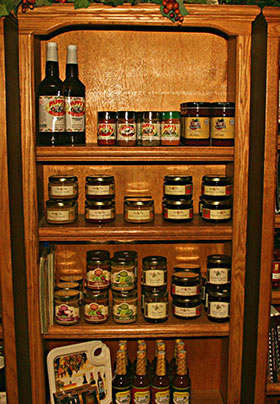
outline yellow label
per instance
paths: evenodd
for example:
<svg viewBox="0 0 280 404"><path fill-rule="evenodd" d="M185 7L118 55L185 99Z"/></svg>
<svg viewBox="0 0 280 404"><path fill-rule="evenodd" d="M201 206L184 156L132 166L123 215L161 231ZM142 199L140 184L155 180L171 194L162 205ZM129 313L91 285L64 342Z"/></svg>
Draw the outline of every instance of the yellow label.
<svg viewBox="0 0 280 404"><path fill-rule="evenodd" d="M210 135L209 122L209 118L207 117L184 117L184 126L183 137L187 139L209 139Z"/></svg>
<svg viewBox="0 0 280 404"><path fill-rule="evenodd" d="M215 139L234 139L235 125L235 118L233 117L212 117L211 120L211 137Z"/></svg>

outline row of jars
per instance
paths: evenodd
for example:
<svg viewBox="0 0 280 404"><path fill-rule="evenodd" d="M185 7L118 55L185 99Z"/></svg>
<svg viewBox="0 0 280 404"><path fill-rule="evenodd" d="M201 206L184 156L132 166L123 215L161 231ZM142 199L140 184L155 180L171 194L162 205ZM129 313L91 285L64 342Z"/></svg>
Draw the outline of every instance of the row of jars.
<svg viewBox="0 0 280 404"><path fill-rule="evenodd" d="M232 146L234 143L235 121L235 104L230 102L209 103L205 102L187 102L180 105L181 111L166 111L162 112L154 111L144 111L140 112L130 111L102 111L98 112L98 118L97 137L98 145L105 146L111 146L115 145L122 146L167 146L177 146L181 143L192 146L197 145L206 146L210 145L217 146Z"/></svg>

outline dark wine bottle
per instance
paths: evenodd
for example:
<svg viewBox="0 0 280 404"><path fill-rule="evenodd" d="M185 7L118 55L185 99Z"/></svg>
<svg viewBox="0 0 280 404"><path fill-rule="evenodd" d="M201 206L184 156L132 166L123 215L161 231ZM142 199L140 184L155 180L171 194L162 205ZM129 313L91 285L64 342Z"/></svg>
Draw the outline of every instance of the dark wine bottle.
<svg viewBox="0 0 280 404"><path fill-rule="evenodd" d="M132 380L132 404L150 404L151 394L151 387L150 380L147 374L147 365L146 350L137 350L136 368L136 372Z"/></svg>
<svg viewBox="0 0 280 404"><path fill-rule="evenodd" d="M113 379L112 384L112 400L113 404L119 403L126 404L131 404L131 385L126 369L126 355L125 351L119 350L118 349L116 357L116 373Z"/></svg>
<svg viewBox="0 0 280 404"><path fill-rule="evenodd" d="M177 353L177 371L176 375L173 379L171 389L171 402L175 404L191 404L191 380L188 371L186 357L186 350L179 350Z"/></svg>

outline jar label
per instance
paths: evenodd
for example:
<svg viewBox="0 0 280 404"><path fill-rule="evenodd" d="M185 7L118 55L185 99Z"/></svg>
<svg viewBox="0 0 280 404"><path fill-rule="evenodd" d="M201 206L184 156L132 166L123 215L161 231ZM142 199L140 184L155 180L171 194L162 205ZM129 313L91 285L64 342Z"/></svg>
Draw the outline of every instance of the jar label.
<svg viewBox="0 0 280 404"><path fill-rule="evenodd" d="M113 185L90 185L86 184L86 195L112 195L114 192Z"/></svg>
<svg viewBox="0 0 280 404"><path fill-rule="evenodd" d="M137 316L137 307L136 298L135 300L135 304L131 303L131 304L124 302L122 302L118 304L114 302L113 305L113 312L114 320L118 322L125 323L129 323L135 321ZM132 298L127 300L132 301Z"/></svg>
<svg viewBox="0 0 280 404"><path fill-rule="evenodd" d="M84 132L85 130L85 97L76 97L66 96L65 99L65 108L66 112L65 127L65 131L68 132Z"/></svg>
<svg viewBox="0 0 280 404"><path fill-rule="evenodd" d="M195 307L182 307L176 306L176 305L173 300L173 314L178 316L186 318L186 317L190 318L191 317L196 317L201 315L201 305L199 305Z"/></svg>
<svg viewBox="0 0 280 404"><path fill-rule="evenodd" d="M97 134L98 136L98 140L111 140L116 138L116 124L112 123L99 123L98 126L98 130Z"/></svg>
<svg viewBox="0 0 280 404"><path fill-rule="evenodd" d="M209 118L207 117L184 117L184 127L185 129L182 135L184 138L189 139L209 139L210 135L209 126Z"/></svg>
<svg viewBox="0 0 280 404"><path fill-rule="evenodd" d="M279 280L280 278L280 273L273 273L272 276L272 280Z"/></svg>
<svg viewBox="0 0 280 404"><path fill-rule="evenodd" d="M207 288L205 291L205 306L206 310L208 307L208 303L209 293L207 292Z"/></svg>
<svg viewBox="0 0 280 404"><path fill-rule="evenodd" d="M52 209L52 210L47 209L47 221L58 222L66 222L70 220L74 220L76 213L74 206L73 208L69 208L68 210L56 210Z"/></svg>
<svg viewBox="0 0 280 404"><path fill-rule="evenodd" d="M159 404L169 404L170 402L170 390L169 386L167 387L163 387L161 388L157 386L152 386L152 403Z"/></svg>
<svg viewBox="0 0 280 404"><path fill-rule="evenodd" d="M153 302L149 303L145 302L145 297L144 299L144 315L146 318L155 319L162 319L167 317L168 315L168 302Z"/></svg>
<svg viewBox="0 0 280 404"><path fill-rule="evenodd" d="M142 123L142 140L149 140L151 141L156 140L160 140L160 123Z"/></svg>
<svg viewBox="0 0 280 404"><path fill-rule="evenodd" d="M229 273L229 269L227 268L209 268L207 269L208 275L208 279L209 283L219 285L228 283L229 281L228 277Z"/></svg>
<svg viewBox="0 0 280 404"><path fill-rule="evenodd" d="M211 137L214 139L234 139L235 125L235 118L233 117L211 117Z"/></svg>
<svg viewBox="0 0 280 404"><path fill-rule="evenodd" d="M164 208L164 217L170 219L180 220L185 219L189 219L193 217L193 208L185 209L172 209Z"/></svg>
<svg viewBox="0 0 280 404"><path fill-rule="evenodd" d="M75 323L79 320L80 316L80 311L79 307L70 306L64 303L59 305L55 305L55 317L58 322L68 324Z"/></svg>
<svg viewBox="0 0 280 404"><path fill-rule="evenodd" d="M141 388L139 387L134 387L133 385L132 390L132 402L135 404L149 404L150 402L151 394L150 390L150 386Z"/></svg>
<svg viewBox="0 0 280 404"><path fill-rule="evenodd" d="M64 132L65 128L65 102L63 96L39 96L39 132Z"/></svg>
<svg viewBox="0 0 280 404"><path fill-rule="evenodd" d="M225 209L217 210L205 208L202 208L202 217L207 219L220 220L230 219L232 210L230 209Z"/></svg>
<svg viewBox="0 0 280 404"><path fill-rule="evenodd" d="M7 396L6 392L0 392L0 404L7 404Z"/></svg>
<svg viewBox="0 0 280 404"><path fill-rule="evenodd" d="M105 306L94 302L92 303L85 304L84 309L85 320L91 322L97 323L106 321L108 318L108 306Z"/></svg>
<svg viewBox="0 0 280 404"><path fill-rule="evenodd" d="M169 195L191 195L192 193L192 185L190 184L188 185L164 185L164 194Z"/></svg>
<svg viewBox="0 0 280 404"><path fill-rule="evenodd" d="M217 196L228 196L232 195L232 187L231 185L223 186L212 186L202 185L202 195Z"/></svg>
<svg viewBox="0 0 280 404"><path fill-rule="evenodd" d="M115 393L115 400L112 401L116 403L117 404L130 404L131 402L131 393L130 388L129 390L121 391ZM115 386L113 389L115 390Z"/></svg>
<svg viewBox="0 0 280 404"><path fill-rule="evenodd" d="M67 186L57 186L51 185L50 188L50 196L54 197L65 196L70 196L78 194L75 192L74 194L74 186L71 185Z"/></svg>
<svg viewBox="0 0 280 404"><path fill-rule="evenodd" d="M85 212L86 214L86 219L102 220L111 219L114 217L113 214L113 212L111 208L107 209L99 209L101 210L86 208Z"/></svg>
<svg viewBox="0 0 280 404"><path fill-rule="evenodd" d="M173 387L173 392L172 394L173 398L172 403L175 404L190 404L191 391L191 387L189 387L185 389L180 389L176 387Z"/></svg>
<svg viewBox="0 0 280 404"><path fill-rule="evenodd" d="M118 140L123 140L127 141L132 140L136 140L136 124L134 123L129 123L125 124L119 123L118 126Z"/></svg>
<svg viewBox="0 0 280 404"><path fill-rule="evenodd" d="M200 293L200 286L180 286L173 284L171 284L171 290L172 294L176 295L185 296L192 296L199 295Z"/></svg>
<svg viewBox="0 0 280 404"><path fill-rule="evenodd" d="M112 270L111 277L111 287L116 290L131 290L135 285L135 278L133 269L129 271L123 269L119 271L113 272L113 268Z"/></svg>
<svg viewBox="0 0 280 404"><path fill-rule="evenodd" d="M87 271L86 279L87 281L87 287L92 288L104 288L104 289L109 287L110 281L110 272L99 267L98 267L93 270L91 270Z"/></svg>
<svg viewBox="0 0 280 404"><path fill-rule="evenodd" d="M153 218L152 213L150 209L145 209L141 210L141 209L136 210L132 210L130 207L128 210L127 208L127 220L139 221L150 220Z"/></svg>
<svg viewBox="0 0 280 404"><path fill-rule="evenodd" d="M162 123L161 126L161 137L163 141L177 141L179 138L180 140L180 124L166 123Z"/></svg>
<svg viewBox="0 0 280 404"><path fill-rule="evenodd" d="M208 299L208 312L211 317L218 318L225 318L229 317L229 309L230 305L228 302L212 301L210 302Z"/></svg>
<svg viewBox="0 0 280 404"><path fill-rule="evenodd" d="M166 270L158 270L154 269L156 270L144 270L143 273L143 285L146 286L162 286L166 285Z"/></svg>

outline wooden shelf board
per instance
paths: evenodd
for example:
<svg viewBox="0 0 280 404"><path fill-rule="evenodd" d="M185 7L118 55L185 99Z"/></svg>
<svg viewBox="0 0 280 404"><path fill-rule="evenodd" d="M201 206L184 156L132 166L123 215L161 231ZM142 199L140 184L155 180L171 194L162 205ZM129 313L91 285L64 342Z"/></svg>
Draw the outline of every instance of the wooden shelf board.
<svg viewBox="0 0 280 404"><path fill-rule="evenodd" d="M267 395L280 395L280 383L267 383L266 392Z"/></svg>
<svg viewBox="0 0 280 404"><path fill-rule="evenodd" d="M120 161L124 159L131 161L172 161L176 162L181 161L208 162L232 162L234 157L234 147L188 147L184 146L172 147L120 147L116 146L112 147L97 146L97 144L88 144L84 146L66 147L36 147L36 156L37 162L42 162L67 161L72 162L76 161L89 162Z"/></svg>
<svg viewBox="0 0 280 404"><path fill-rule="evenodd" d="M174 240L231 240L232 236L232 223L228 222L219 224L205 222L197 215L195 215L193 221L184 223L171 223L164 220L161 215L155 215L155 220L151 223L140 224L126 223L122 215L117 215L114 221L109 223L99 224L87 223L84 218L84 215L80 215L74 224L58 225L50 225L45 222L44 218L41 219L39 226L39 241L88 241L92 239L102 241L118 241L161 240L159 241Z"/></svg>
<svg viewBox="0 0 280 404"><path fill-rule="evenodd" d="M280 214L275 214L275 226L276 228L280 228Z"/></svg>
<svg viewBox="0 0 280 404"><path fill-rule="evenodd" d="M211 404L222 404L224 403L218 390L192 390L191 395L192 404L206 404L204 403Z"/></svg>
<svg viewBox="0 0 280 404"><path fill-rule="evenodd" d="M274 304L280 304L280 290L272 290L272 294L271 303Z"/></svg>

